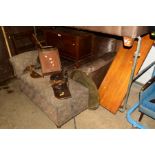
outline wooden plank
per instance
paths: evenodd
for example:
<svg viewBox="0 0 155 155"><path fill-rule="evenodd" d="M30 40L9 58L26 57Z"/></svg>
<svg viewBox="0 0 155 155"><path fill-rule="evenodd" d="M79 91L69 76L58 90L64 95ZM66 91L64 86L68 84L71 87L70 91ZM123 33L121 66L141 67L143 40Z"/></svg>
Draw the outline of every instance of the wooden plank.
<svg viewBox="0 0 155 155"><path fill-rule="evenodd" d="M133 47L129 49L127 49L122 46L117 53L106 75L99 88L100 102L101 105L111 112L115 114L118 110L120 106L121 105L127 91L129 81L131 72L131 70L134 58L133 59L136 50L137 48L137 41L134 41ZM138 61L136 66L135 75L137 74L151 48L153 44L153 40L150 39L149 35L145 35L142 39L141 50L141 54L139 59L138 57Z"/></svg>

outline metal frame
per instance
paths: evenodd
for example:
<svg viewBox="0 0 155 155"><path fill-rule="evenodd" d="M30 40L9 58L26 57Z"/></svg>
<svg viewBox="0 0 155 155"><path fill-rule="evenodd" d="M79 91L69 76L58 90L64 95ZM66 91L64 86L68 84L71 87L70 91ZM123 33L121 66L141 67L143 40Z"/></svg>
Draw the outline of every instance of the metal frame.
<svg viewBox="0 0 155 155"><path fill-rule="evenodd" d="M136 127L140 129L146 129L146 127L142 125L133 119L131 118L131 114L138 108L140 103L138 102L127 112L127 116L126 116L129 123L134 127Z"/></svg>
<svg viewBox="0 0 155 155"><path fill-rule="evenodd" d="M135 53L133 65L131 71L131 73L128 86L127 93L125 99L124 105L121 107L119 109L120 112L124 112L126 109L127 105L130 92L134 77L134 75L137 63L138 58L140 54L141 44L141 42L142 40L140 36L136 39L138 39L138 43L136 52Z"/></svg>

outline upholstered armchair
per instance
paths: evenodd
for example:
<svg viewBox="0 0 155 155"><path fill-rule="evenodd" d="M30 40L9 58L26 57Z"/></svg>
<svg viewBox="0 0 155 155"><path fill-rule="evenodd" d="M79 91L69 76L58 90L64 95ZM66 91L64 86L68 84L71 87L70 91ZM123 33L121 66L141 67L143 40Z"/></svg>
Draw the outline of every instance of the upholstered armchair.
<svg viewBox="0 0 155 155"><path fill-rule="evenodd" d="M141 113L141 115L139 119L140 122L144 114L154 119L155 119L155 74L154 72L153 76L142 88L139 95L139 110Z"/></svg>
<svg viewBox="0 0 155 155"><path fill-rule="evenodd" d="M127 113L127 119L132 126L139 128L147 128L140 123L140 122L142 119L143 115L145 115L153 119L155 119L155 69L152 76L152 77L141 89L141 90L139 94L139 101L130 109L129 110ZM138 122L131 118L131 115L137 108L141 114L139 118L139 122Z"/></svg>

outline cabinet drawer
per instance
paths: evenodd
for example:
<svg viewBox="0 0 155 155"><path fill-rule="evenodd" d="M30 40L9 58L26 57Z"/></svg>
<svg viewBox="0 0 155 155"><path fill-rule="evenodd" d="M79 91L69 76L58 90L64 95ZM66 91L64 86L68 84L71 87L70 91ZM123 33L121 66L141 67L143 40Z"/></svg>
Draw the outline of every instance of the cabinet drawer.
<svg viewBox="0 0 155 155"><path fill-rule="evenodd" d="M46 33L46 41L48 45L54 46L58 48L61 55L63 56L67 56L71 58L76 58L77 49L79 44L77 40L78 40L76 36L72 36L68 34L64 34L63 32L59 32L55 31L57 32L49 31L51 32Z"/></svg>
<svg viewBox="0 0 155 155"><path fill-rule="evenodd" d="M72 58L74 58L78 57L78 51L79 45L78 38L76 37L74 37L66 35L62 35L61 39L63 46L63 51L62 52L64 53L61 53L65 56L68 56Z"/></svg>
<svg viewBox="0 0 155 155"><path fill-rule="evenodd" d="M45 37L45 38L47 45L53 46L58 48L60 52L63 48L63 45L61 39L60 41L60 36L58 36L58 33L55 33L51 31L45 31L45 35L44 33Z"/></svg>

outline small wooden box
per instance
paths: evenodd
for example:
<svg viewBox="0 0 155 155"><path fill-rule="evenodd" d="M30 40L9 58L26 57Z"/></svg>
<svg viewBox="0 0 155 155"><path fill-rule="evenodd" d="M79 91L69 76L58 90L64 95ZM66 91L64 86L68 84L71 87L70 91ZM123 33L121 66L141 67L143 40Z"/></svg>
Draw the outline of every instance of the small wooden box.
<svg viewBox="0 0 155 155"><path fill-rule="evenodd" d="M53 72L60 72L61 70L61 63L59 55L59 52L57 48L47 48L45 49L40 49L39 52L39 58L41 66L41 68L43 76L46 75L48 75L52 73Z"/></svg>

